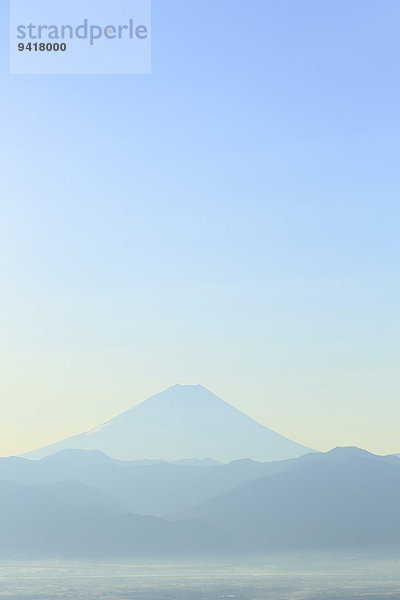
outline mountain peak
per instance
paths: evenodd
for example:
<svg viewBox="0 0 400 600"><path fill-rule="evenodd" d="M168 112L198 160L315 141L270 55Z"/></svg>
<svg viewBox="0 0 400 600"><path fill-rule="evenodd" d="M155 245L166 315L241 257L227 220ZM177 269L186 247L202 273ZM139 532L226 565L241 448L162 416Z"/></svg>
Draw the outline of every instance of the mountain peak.
<svg viewBox="0 0 400 600"><path fill-rule="evenodd" d="M366 458L376 458L376 455L372 454L372 453L360 448L353 446L338 446L326 453L326 455L341 458L355 458L359 457Z"/></svg>
<svg viewBox="0 0 400 600"><path fill-rule="evenodd" d="M218 398L215 394L202 385L198 384L176 384L171 386L151 397L151 398L175 395L177 396L183 394L190 396L201 395L205 395L213 397Z"/></svg>
<svg viewBox="0 0 400 600"><path fill-rule="evenodd" d="M128 410L117 418L134 414L137 415L137 411L149 410L152 405L154 410L161 410L180 411L186 412L197 409L203 411L216 409L219 404L220 409L222 406L229 407L232 411L236 410L205 387L201 385L176 384L154 395Z"/></svg>
<svg viewBox="0 0 400 600"><path fill-rule="evenodd" d="M180 388L189 389L199 389L199 388L207 391L210 393L208 389L203 386L199 384L176 384L172 386L171 386L164 391L166 391L176 389L182 389Z"/></svg>
<svg viewBox="0 0 400 600"><path fill-rule="evenodd" d="M111 457L122 460L140 460L147 459L173 462L178 460L195 459L203 460L209 457L219 462L229 462L240 459L250 459L262 462L298 457L312 450L300 445L265 427L226 402L201 385L187 385L177 384L153 396L91 431L65 440L28 454L28 458L40 458L66 448L73 448L83 450L99 450Z"/></svg>

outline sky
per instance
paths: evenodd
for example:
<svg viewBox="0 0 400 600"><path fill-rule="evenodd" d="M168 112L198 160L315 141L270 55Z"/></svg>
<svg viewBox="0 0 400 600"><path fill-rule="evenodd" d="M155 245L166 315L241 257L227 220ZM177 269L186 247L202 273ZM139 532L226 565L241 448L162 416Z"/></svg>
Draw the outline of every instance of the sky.
<svg viewBox="0 0 400 600"><path fill-rule="evenodd" d="M8 6L2 1L0 11L0 455L18 454L80 432L177 383L202 384L234 406L275 430L314 449L327 450L338 445L356 445L378 453L400 452L399 339L400 44L398 37L400 10L399 0L218 0L152 0L153 74L144 76L21 76L8 74Z"/></svg>

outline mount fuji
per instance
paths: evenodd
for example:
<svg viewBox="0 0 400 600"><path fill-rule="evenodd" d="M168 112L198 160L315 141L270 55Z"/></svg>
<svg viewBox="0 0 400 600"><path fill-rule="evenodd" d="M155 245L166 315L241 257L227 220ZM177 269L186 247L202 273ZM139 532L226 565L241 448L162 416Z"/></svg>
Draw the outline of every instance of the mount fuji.
<svg viewBox="0 0 400 600"><path fill-rule="evenodd" d="M124 460L154 460L175 461L194 458L199 459L211 458L221 462L228 462L241 459L250 459L263 462L299 457L313 450L286 438L262 425L222 400L202 386L176 385L158 394L92 430L25 454L26 458L39 459L64 449L99 450L115 459Z"/></svg>

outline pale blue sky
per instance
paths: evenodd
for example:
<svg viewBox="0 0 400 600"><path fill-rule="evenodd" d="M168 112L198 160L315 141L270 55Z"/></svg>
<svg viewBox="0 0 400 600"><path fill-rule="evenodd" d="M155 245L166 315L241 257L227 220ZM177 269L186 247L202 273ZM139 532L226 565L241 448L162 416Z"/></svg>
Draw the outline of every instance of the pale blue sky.
<svg viewBox="0 0 400 600"><path fill-rule="evenodd" d="M8 76L8 15L3 2L0 15L1 72L0 337L0 455L21 452L86 428L89 423L102 421L174 383L200 383L265 424L302 443L324 450L338 444L356 444L378 452L400 452L399 351L399 285L400 5L397 0L259 0L153 1L153 74L149 76Z"/></svg>

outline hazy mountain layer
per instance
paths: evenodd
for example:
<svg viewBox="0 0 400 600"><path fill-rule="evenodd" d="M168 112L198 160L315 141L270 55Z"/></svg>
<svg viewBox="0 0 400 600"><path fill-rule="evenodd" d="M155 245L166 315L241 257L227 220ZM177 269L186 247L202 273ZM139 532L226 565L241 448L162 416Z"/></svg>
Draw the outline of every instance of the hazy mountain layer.
<svg viewBox="0 0 400 600"><path fill-rule="evenodd" d="M194 509L181 514L178 518L197 518L218 526L240 541L261 551L337 547L400 546L400 460L396 457L380 457L355 449L338 449L326 454L311 455L298 459L281 472L245 483L233 490L213 498Z"/></svg>
<svg viewBox="0 0 400 600"><path fill-rule="evenodd" d="M211 467L178 465L150 462L145 464L116 461L97 451L67 450L37 461L15 458L0 460L0 555L7 557L145 557L212 556L222 554L337 548L400 548L400 514L398 508L400 493L400 461L396 456L378 457L355 448L339 449L325 454L312 453L293 460L262 464L246 460ZM169 507L186 509L166 520L150 515L166 512ZM147 516L133 513L138 505ZM193 508L188 506L208 498Z"/></svg>
<svg viewBox="0 0 400 600"><path fill-rule="evenodd" d="M126 462L114 460L98 451L64 450L55 454L36 461L19 458L0 459L0 480L15 481L28 484L50 484L61 481L77 481L112 495L130 511L135 513L162 516L184 510L221 493L233 489L243 482L284 469L292 461L285 461L269 463L258 463L246 460L212 466L177 464L172 464L155 461Z"/></svg>
<svg viewBox="0 0 400 600"><path fill-rule="evenodd" d="M235 551L236 544L230 537L213 526L193 520L172 523L157 518L121 513L121 507L100 492L77 484L60 484L56 486L29 486L13 482L0 482L0 556L7 557L94 557L149 556L158 557L215 554Z"/></svg>

